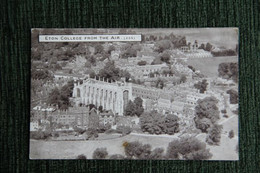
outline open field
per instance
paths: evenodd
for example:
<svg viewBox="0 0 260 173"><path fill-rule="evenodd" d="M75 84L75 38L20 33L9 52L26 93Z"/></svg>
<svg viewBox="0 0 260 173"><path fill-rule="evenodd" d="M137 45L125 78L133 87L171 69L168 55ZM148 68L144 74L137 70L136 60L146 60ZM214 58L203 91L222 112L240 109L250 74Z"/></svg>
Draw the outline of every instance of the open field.
<svg viewBox="0 0 260 173"><path fill-rule="evenodd" d="M227 62L238 62L238 57L236 56L226 56L224 57L220 57L202 58L190 58L187 60L187 64L193 66L196 70L200 70L200 72L208 77L217 77L218 75L218 67L220 63Z"/></svg>
<svg viewBox="0 0 260 173"><path fill-rule="evenodd" d="M222 134L221 137L221 141L219 146L217 145L208 145L207 143L207 148L209 148L211 153L213 154L212 158L209 160L238 160L238 154L236 151L236 147L238 143L238 136L234 136L234 138L230 139L228 136L228 134ZM203 133L197 136L197 137L200 141L205 142L207 134Z"/></svg>
<svg viewBox="0 0 260 173"><path fill-rule="evenodd" d="M153 149L159 147L164 148L165 152L169 142L178 137L176 136L159 135L157 136L144 134L140 136L136 134L131 134L123 137L105 140L81 141L44 141L30 140L30 158L33 159L75 159L78 155L82 154L86 155L88 159L92 159L92 154L96 148L106 147L109 155L120 154L124 155L124 148L122 144L127 141L128 142L138 141L144 144L151 144ZM238 155L235 151L236 146L238 141L236 136L232 139L228 138L226 134L223 134L221 138L221 146L211 146L207 145L207 147L213 155L212 160L231 160L238 159ZM202 134L197 136L200 141L205 142L206 134Z"/></svg>
<svg viewBox="0 0 260 173"><path fill-rule="evenodd" d="M30 158L33 159L75 159L78 155L82 154L86 155L88 159L91 159L93 153L96 148L106 147L109 155L116 154L124 154L124 149L122 144L127 141L129 142L138 141L144 144L151 144L153 148L160 147L164 148L166 150L168 143L172 141L172 140L177 137L173 136L164 137L166 136L149 136L151 135L144 136L140 136L132 134L126 136L118 138L105 140L81 141L58 141L30 140Z"/></svg>

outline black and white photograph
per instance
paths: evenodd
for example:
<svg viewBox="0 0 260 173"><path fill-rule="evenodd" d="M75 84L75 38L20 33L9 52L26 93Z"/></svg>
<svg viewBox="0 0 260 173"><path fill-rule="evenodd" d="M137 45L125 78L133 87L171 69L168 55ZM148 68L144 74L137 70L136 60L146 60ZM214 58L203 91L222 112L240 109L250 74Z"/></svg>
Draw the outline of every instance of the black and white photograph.
<svg viewBox="0 0 260 173"><path fill-rule="evenodd" d="M115 29L101 28L76 29L34 28L31 32L31 98L30 117L30 159L104 159L117 160L121 159L156 160L239 160L238 102L239 104L238 91L239 72L238 63L239 59L238 52L238 28L119 28Z"/></svg>

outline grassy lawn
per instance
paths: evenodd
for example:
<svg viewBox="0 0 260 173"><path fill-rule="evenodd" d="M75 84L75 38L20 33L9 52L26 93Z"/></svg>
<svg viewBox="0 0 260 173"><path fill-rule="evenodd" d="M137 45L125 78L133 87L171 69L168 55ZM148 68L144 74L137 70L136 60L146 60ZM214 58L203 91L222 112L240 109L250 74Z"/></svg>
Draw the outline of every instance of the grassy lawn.
<svg viewBox="0 0 260 173"><path fill-rule="evenodd" d="M30 140L30 158L33 159L75 159L78 155L82 154L86 155L88 159L91 159L93 153L96 148L106 147L109 155L116 154L124 154L124 150L123 143L127 141L130 142L134 141L138 141L144 144L151 144L152 148L161 147L166 150L168 143L172 141L175 137L149 136L145 136L131 135L131 134L126 136L117 138L104 140L82 141L44 141Z"/></svg>
<svg viewBox="0 0 260 173"><path fill-rule="evenodd" d="M238 154L236 151L236 147L238 143L238 136L235 135L234 138L230 139L228 136L228 134L222 134L221 137L220 145L208 145L207 143L207 148L209 148L211 153L213 154L212 158L209 160L238 160ZM205 142L206 138L206 134L201 134L196 137L200 140L200 141Z"/></svg>
<svg viewBox="0 0 260 173"><path fill-rule="evenodd" d="M187 60L187 64L193 66L196 70L200 70L201 73L209 77L217 77L218 75L218 67L220 63L227 62L238 62L238 57L236 56L227 56L225 57L221 57L203 58L190 58Z"/></svg>
<svg viewBox="0 0 260 173"><path fill-rule="evenodd" d="M75 159L78 155L83 154L89 159L92 159L92 154L96 148L106 147L109 155L120 154L124 155L124 150L123 143L127 141L128 142L138 141L144 144L151 144L153 149L159 147L164 149L165 153L167 149L168 145L173 139L177 138L177 136L153 136L149 135L145 136L140 136L135 134L131 134L126 136L109 139L96 140L82 141L44 141L30 140L30 158L33 159ZM227 134L222 134L220 146L213 146L207 145L207 147L213 155L212 160L234 160L238 159L238 154L235 150L238 142L238 138L236 135L233 139L228 138ZM196 137L203 142L205 142L206 134L201 134Z"/></svg>

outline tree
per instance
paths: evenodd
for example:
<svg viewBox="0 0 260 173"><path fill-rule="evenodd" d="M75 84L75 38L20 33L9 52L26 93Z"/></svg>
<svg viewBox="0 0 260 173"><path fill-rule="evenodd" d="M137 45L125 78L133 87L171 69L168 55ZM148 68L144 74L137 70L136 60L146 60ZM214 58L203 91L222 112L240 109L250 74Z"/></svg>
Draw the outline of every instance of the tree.
<svg viewBox="0 0 260 173"><path fill-rule="evenodd" d="M194 122L195 120L196 127L202 131L203 133L207 133L209 128L212 126L212 123L210 119L208 118L202 118L200 119L199 117L195 117Z"/></svg>
<svg viewBox="0 0 260 173"><path fill-rule="evenodd" d="M221 137L221 134L223 127L224 126L220 125L214 124L209 131L208 136L207 134L206 142L211 145L219 145Z"/></svg>
<svg viewBox="0 0 260 173"><path fill-rule="evenodd" d="M150 111L152 112L145 112L141 115L140 120L140 125L143 132L147 132L151 134L165 134L165 133L167 130L166 129L164 116L160 115L159 113L155 111Z"/></svg>
<svg viewBox="0 0 260 173"><path fill-rule="evenodd" d="M105 159L108 155L107 149L105 148L97 148L93 153L92 158L95 159Z"/></svg>
<svg viewBox="0 0 260 173"><path fill-rule="evenodd" d="M91 68L91 62L87 61L85 64L85 67L90 68Z"/></svg>
<svg viewBox="0 0 260 173"><path fill-rule="evenodd" d="M90 56L88 60L91 64L95 66L96 64L96 58L94 56Z"/></svg>
<svg viewBox="0 0 260 173"><path fill-rule="evenodd" d="M216 57L221 56L236 56L237 54L238 53L234 50L230 49L224 49L226 50L216 51L211 51L212 55Z"/></svg>
<svg viewBox="0 0 260 173"><path fill-rule="evenodd" d="M59 108L61 105L60 100L61 96L60 92L58 88L54 88L51 92L48 97L48 103L51 104L58 105Z"/></svg>
<svg viewBox="0 0 260 173"><path fill-rule="evenodd" d="M51 80L53 77L48 70L38 70L32 69L31 74L31 78L33 79L42 80L46 80L44 81L48 80Z"/></svg>
<svg viewBox="0 0 260 173"><path fill-rule="evenodd" d="M206 79L202 80L202 81L203 82L199 81L198 82L194 84L194 87L200 91L200 93L204 93L207 89L208 84Z"/></svg>
<svg viewBox="0 0 260 173"><path fill-rule="evenodd" d="M196 127L197 128L201 130L203 132L207 132L209 128L213 123L214 125L219 118L220 118L219 115L220 113L217 106L218 101L217 100L215 97L207 97L203 99L199 99L197 102L197 106L195 108L195 115L194 119Z"/></svg>
<svg viewBox="0 0 260 173"><path fill-rule="evenodd" d="M72 97L74 84L73 80L70 81L65 85L62 87L60 91L61 95L60 99L61 103L61 109L66 109L64 110L68 109L68 108L70 104L69 98Z"/></svg>
<svg viewBox="0 0 260 173"><path fill-rule="evenodd" d="M205 49L205 50L210 52L212 50L213 46L209 43L207 43Z"/></svg>
<svg viewBox="0 0 260 173"><path fill-rule="evenodd" d="M144 112L143 103L143 101L140 97L136 97L134 101L134 105L135 113L138 117Z"/></svg>
<svg viewBox="0 0 260 173"><path fill-rule="evenodd" d="M238 81L238 63L234 63L230 62L232 63L223 63L219 64L218 70L219 76L220 77L221 77L225 79L231 79L235 82L237 83Z"/></svg>
<svg viewBox="0 0 260 173"><path fill-rule="evenodd" d="M188 68L190 68L194 73L196 70L193 66L189 65L188 64Z"/></svg>
<svg viewBox="0 0 260 173"><path fill-rule="evenodd" d="M202 142L200 142L197 138L193 137L181 137L183 138L173 140L173 141L169 143L167 150L167 155L166 153L167 158L171 159L175 159L192 160L192 159L197 160L206 160L212 157L212 155L209 151L209 149L206 149L206 144Z"/></svg>
<svg viewBox="0 0 260 173"><path fill-rule="evenodd" d="M95 56L97 54L102 54L104 50L104 48L101 44L97 44L95 47L95 53L94 51Z"/></svg>
<svg viewBox="0 0 260 173"><path fill-rule="evenodd" d="M165 119L166 133L170 135L174 135L172 134L179 132L179 122L178 124L179 119L176 115L170 114L168 114Z"/></svg>
<svg viewBox="0 0 260 173"><path fill-rule="evenodd" d="M111 54L112 51L115 51L115 46L111 45L110 45L107 51L108 54Z"/></svg>
<svg viewBox="0 0 260 173"><path fill-rule="evenodd" d="M79 155L75 158L77 159L82 160L84 160L88 158L83 154Z"/></svg>
<svg viewBox="0 0 260 173"><path fill-rule="evenodd" d="M149 157L149 159L153 159L156 160L160 159L164 159L164 149L162 148L155 148L151 153Z"/></svg>
<svg viewBox="0 0 260 173"><path fill-rule="evenodd" d="M155 74L152 72L150 72L149 75L151 78L155 77Z"/></svg>
<svg viewBox="0 0 260 173"><path fill-rule="evenodd" d="M229 137L230 139L234 137L234 131L232 130L230 131L229 132Z"/></svg>
<svg viewBox="0 0 260 173"><path fill-rule="evenodd" d="M139 61L137 64L140 66L144 66L148 63L145 61Z"/></svg>
<svg viewBox="0 0 260 173"><path fill-rule="evenodd" d="M165 53L162 53L160 57L161 61L167 63L167 64L171 63L169 62L171 57L168 53L164 52Z"/></svg>
<svg viewBox="0 0 260 173"><path fill-rule="evenodd" d="M231 89L226 92L226 93L230 95L230 104L238 104L238 91L234 90L235 89Z"/></svg>
<svg viewBox="0 0 260 173"><path fill-rule="evenodd" d="M103 133L108 130L111 129L111 124L107 123L107 124L99 123L98 132L99 133Z"/></svg>
<svg viewBox="0 0 260 173"><path fill-rule="evenodd" d="M173 44L175 48L179 48L183 46L186 46L187 44L186 37L184 36L176 36L178 37L175 36L170 38L172 43L173 43Z"/></svg>
<svg viewBox="0 0 260 173"><path fill-rule="evenodd" d="M98 108L99 112L103 112L103 106L99 106Z"/></svg>
<svg viewBox="0 0 260 173"><path fill-rule="evenodd" d="M110 61L106 63L103 69L100 70L98 76L105 79L105 80L114 81L118 81L120 78L125 77L127 82L128 81L130 81L128 80L132 77L131 76L129 72L125 70L121 70L121 69L115 67L114 61Z"/></svg>
<svg viewBox="0 0 260 173"><path fill-rule="evenodd" d="M137 51L134 49L130 47L131 48L129 48L122 54L122 58L135 57L137 56Z"/></svg>
<svg viewBox="0 0 260 173"><path fill-rule="evenodd" d="M163 89L165 85L164 80L163 80L160 78L158 78L155 84L156 88L158 88Z"/></svg>
<svg viewBox="0 0 260 173"><path fill-rule="evenodd" d="M205 44L202 43L198 49L202 49L205 50Z"/></svg>
<svg viewBox="0 0 260 173"><path fill-rule="evenodd" d="M117 132L122 134L122 136L124 136L129 134L133 131L132 130L129 126L117 126L116 131L117 129Z"/></svg>
<svg viewBox="0 0 260 173"><path fill-rule="evenodd" d="M134 142L127 142L125 145L125 153L128 158L133 159L131 158L138 159L148 159L151 153L151 145L147 144L142 145L140 142L136 141Z"/></svg>
<svg viewBox="0 0 260 173"><path fill-rule="evenodd" d="M181 83L185 83L187 81L187 77L185 75L181 75L180 80Z"/></svg>
<svg viewBox="0 0 260 173"><path fill-rule="evenodd" d="M98 137L98 127L91 127L86 130L87 138L90 139L94 139Z"/></svg>
<svg viewBox="0 0 260 173"><path fill-rule="evenodd" d="M134 116L136 112L135 111L135 105L130 99L129 102L128 102L124 112L125 117L126 116Z"/></svg>
<svg viewBox="0 0 260 173"><path fill-rule="evenodd" d="M163 51L171 48L171 41L169 40L162 40L158 41L155 45L155 51L159 52L160 53L164 52Z"/></svg>

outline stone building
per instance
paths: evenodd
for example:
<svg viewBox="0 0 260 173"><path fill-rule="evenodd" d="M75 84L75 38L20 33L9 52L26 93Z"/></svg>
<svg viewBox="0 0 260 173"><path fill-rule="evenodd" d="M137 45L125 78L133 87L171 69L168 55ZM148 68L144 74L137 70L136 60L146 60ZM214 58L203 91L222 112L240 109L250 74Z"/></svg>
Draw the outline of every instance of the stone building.
<svg viewBox="0 0 260 173"><path fill-rule="evenodd" d="M109 83L108 81L92 79L90 77L89 79L85 79L81 85L79 82L74 84L73 95L75 99L76 104L79 105L80 103L84 105L93 104L97 107L101 106L106 110L111 110L116 114L123 115L124 109L126 106L129 100L133 100L132 91L132 85L131 83L121 82L117 82Z"/></svg>
<svg viewBox="0 0 260 173"><path fill-rule="evenodd" d="M86 105L93 104L97 107L102 106L104 110L111 111L115 114L123 115L124 111L129 100L133 101L136 97L140 97L143 101L143 106L145 110L152 110L153 104L157 103L158 99L165 99L170 100L174 98L174 97L178 95L178 90L174 89L161 89L130 83L124 82L126 81L121 82L119 81L111 83L107 81L89 78L82 81L84 82L81 85L79 82L74 84L73 95L73 99L76 105Z"/></svg>
<svg viewBox="0 0 260 173"><path fill-rule="evenodd" d="M168 70L169 68L169 66L165 63L162 64L152 65L136 66L138 65L125 65L118 68L120 68L124 70L127 70L131 75L135 77L135 79L143 79L148 78L150 73L158 72L160 73L164 71L164 70Z"/></svg>
<svg viewBox="0 0 260 173"><path fill-rule="evenodd" d="M58 123L56 124L69 125L77 125L83 127L87 127L88 123L89 113L89 107L69 107L69 109L67 110L61 111L63 110L57 110L50 115L51 117L52 115L52 121Z"/></svg>

